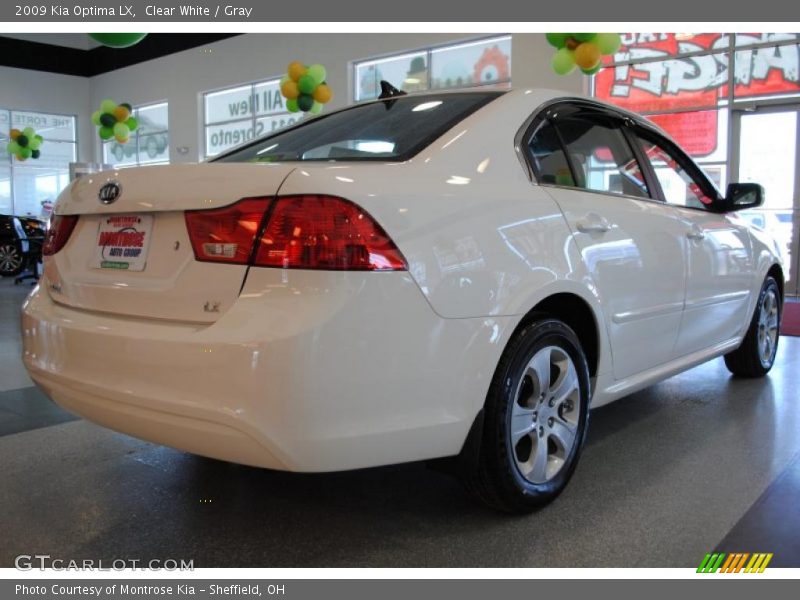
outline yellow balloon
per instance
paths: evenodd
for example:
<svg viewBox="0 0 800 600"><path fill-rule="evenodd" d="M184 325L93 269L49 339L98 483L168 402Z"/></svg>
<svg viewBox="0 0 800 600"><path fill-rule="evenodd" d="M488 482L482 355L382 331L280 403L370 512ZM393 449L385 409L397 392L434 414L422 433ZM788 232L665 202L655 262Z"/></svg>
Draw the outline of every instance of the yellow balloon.
<svg viewBox="0 0 800 600"><path fill-rule="evenodd" d="M129 137L117 136L115 136L116 141L121 144L124 144L128 142L129 141Z"/></svg>
<svg viewBox="0 0 800 600"><path fill-rule="evenodd" d="M124 122L131 116L130 112L126 107L119 105L114 109L113 114L115 118L116 118L118 122Z"/></svg>
<svg viewBox="0 0 800 600"><path fill-rule="evenodd" d="M294 61L289 64L287 69L287 73L292 80L296 82L306 73L306 66L302 62L298 61Z"/></svg>
<svg viewBox="0 0 800 600"><path fill-rule="evenodd" d="M21 131L18 129L14 128L10 130L10 137L12 140L16 140L19 135L21 135Z"/></svg>
<svg viewBox="0 0 800 600"><path fill-rule="evenodd" d="M291 79L285 82L281 85L281 92L284 97L288 99L296 99L300 94L297 83Z"/></svg>
<svg viewBox="0 0 800 600"><path fill-rule="evenodd" d="M322 104L329 102L332 98L333 94L331 88L326 84L320 84L314 91L313 96L314 100Z"/></svg>
<svg viewBox="0 0 800 600"><path fill-rule="evenodd" d="M601 59L601 53L598 45L592 42L583 42L574 50L574 61L579 68L590 70L597 66Z"/></svg>

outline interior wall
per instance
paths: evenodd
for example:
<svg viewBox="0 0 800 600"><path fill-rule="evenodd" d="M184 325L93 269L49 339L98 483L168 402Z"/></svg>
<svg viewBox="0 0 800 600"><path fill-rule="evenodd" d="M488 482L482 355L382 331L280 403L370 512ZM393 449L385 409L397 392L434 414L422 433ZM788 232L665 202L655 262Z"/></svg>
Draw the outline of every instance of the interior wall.
<svg viewBox="0 0 800 600"><path fill-rule="evenodd" d="M5 67L0 66L0 109L20 110L77 115L78 160L85 161L93 160L95 150L94 143L95 131L90 121L90 83L86 78L45 72Z"/></svg>
<svg viewBox="0 0 800 600"><path fill-rule="evenodd" d="M84 122L105 97L137 105L165 101L169 101L170 159L172 163L197 161L202 150L202 92L253 81L283 76L288 61L299 60L308 63L320 62L325 65L336 96L326 108L336 108L351 103L352 78L351 61L444 43L485 36L477 34L384 33L366 34L308 34L258 33L239 36L90 78L90 101ZM554 87L575 93L582 92L582 76L557 77L549 66L553 50L547 43L543 34L515 34L512 39L512 81L514 86ZM95 134L93 142L97 160L101 159L101 145ZM189 151L181 155L175 150L185 146Z"/></svg>

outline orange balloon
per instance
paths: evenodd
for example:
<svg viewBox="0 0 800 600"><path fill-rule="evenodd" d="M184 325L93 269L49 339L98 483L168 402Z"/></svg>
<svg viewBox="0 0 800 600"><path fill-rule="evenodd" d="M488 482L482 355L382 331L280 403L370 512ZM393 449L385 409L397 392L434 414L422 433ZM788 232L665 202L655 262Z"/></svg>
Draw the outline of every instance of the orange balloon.
<svg viewBox="0 0 800 600"><path fill-rule="evenodd" d="M116 141L121 144L124 144L128 142L129 141L129 137L115 136Z"/></svg>
<svg viewBox="0 0 800 600"><path fill-rule="evenodd" d="M10 130L10 137L12 140L16 140L22 132L18 129L15 128Z"/></svg>
<svg viewBox="0 0 800 600"><path fill-rule="evenodd" d="M296 99L300 94L297 83L293 80L285 81L281 88L281 92L284 97L288 99Z"/></svg>
<svg viewBox="0 0 800 600"><path fill-rule="evenodd" d="M583 69L590 70L597 66L601 59L601 53L598 45L593 42L585 42L576 47L574 54L574 60L577 66Z"/></svg>
<svg viewBox="0 0 800 600"><path fill-rule="evenodd" d="M323 104L329 102L332 98L333 94L331 89L326 83L318 85L313 94L314 100Z"/></svg>
<svg viewBox="0 0 800 600"><path fill-rule="evenodd" d="M125 122L130 116L130 111L126 107L119 105L114 109L113 114L115 118L116 118L118 122Z"/></svg>
<svg viewBox="0 0 800 600"><path fill-rule="evenodd" d="M287 73L290 78L291 79L296 82L306 73L307 69L303 63L299 61L294 61L289 64L287 69Z"/></svg>

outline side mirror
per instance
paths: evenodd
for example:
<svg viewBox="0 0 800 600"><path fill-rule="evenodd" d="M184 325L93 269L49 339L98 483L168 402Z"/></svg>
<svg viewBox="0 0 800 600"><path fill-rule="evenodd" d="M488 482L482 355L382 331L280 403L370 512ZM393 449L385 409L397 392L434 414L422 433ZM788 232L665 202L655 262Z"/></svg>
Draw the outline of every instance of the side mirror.
<svg viewBox="0 0 800 600"><path fill-rule="evenodd" d="M760 184L752 183L730 183L727 188L725 198L721 201L723 212L729 212L759 207L763 204L764 198L764 189Z"/></svg>

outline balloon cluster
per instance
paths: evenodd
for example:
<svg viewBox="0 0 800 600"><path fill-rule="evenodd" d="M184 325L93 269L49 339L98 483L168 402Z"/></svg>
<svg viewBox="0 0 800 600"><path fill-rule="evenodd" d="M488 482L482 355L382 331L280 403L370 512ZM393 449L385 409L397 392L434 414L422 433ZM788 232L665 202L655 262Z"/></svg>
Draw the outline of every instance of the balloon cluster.
<svg viewBox="0 0 800 600"><path fill-rule="evenodd" d="M129 142L130 133L134 131L138 128L138 121L131 115L132 109L131 105L127 103L122 103L118 105L111 99L106 99L101 102L100 110L93 112L91 119L94 124L99 127L98 133L101 139L106 140L114 137L118 143L123 144Z"/></svg>
<svg viewBox="0 0 800 600"><path fill-rule="evenodd" d="M40 156L40 147L44 140L41 135L36 134L34 128L28 127L22 130L16 129L11 129L9 136L11 140L7 146L8 153L14 155L19 161L23 161L29 158L38 159Z"/></svg>
<svg viewBox="0 0 800 600"><path fill-rule="evenodd" d="M321 112L324 105L332 99L333 95L331 88L326 84L326 68L319 64L307 66L297 60L288 64L287 75L280 80L280 88L282 96L286 99L286 108L291 112L308 112L312 114L317 114Z"/></svg>
<svg viewBox="0 0 800 600"><path fill-rule="evenodd" d="M592 75L600 70L602 56L614 54L619 48L621 44L620 34L615 33L547 33L546 37L548 42L557 49L552 59L552 68L558 75L566 75L572 73L577 66L585 75Z"/></svg>

